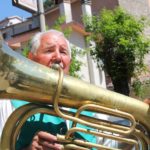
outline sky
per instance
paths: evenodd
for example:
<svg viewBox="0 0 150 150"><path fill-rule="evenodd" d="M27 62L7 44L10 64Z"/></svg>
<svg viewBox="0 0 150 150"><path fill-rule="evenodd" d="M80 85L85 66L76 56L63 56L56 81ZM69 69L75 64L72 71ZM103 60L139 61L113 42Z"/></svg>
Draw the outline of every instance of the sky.
<svg viewBox="0 0 150 150"><path fill-rule="evenodd" d="M31 13L30 13L26 11L24 11L24 10L12 5L12 0L0 0L0 21L6 18L7 17L15 16L19 16L23 18L26 18L31 16Z"/></svg>

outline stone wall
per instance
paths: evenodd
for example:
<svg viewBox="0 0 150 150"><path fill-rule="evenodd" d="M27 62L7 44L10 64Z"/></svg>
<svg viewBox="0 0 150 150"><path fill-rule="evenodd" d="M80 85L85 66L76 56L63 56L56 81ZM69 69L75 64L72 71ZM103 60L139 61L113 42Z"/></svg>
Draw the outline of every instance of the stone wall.
<svg viewBox="0 0 150 150"><path fill-rule="evenodd" d="M140 16L146 16L150 18L150 0L118 0L120 6L122 6L124 8L130 13L134 15L139 17Z"/></svg>

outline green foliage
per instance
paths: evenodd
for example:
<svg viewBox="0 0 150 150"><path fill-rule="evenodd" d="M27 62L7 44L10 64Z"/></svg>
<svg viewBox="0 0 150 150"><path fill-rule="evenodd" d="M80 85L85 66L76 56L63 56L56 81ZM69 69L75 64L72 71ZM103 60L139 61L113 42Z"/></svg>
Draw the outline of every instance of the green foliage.
<svg viewBox="0 0 150 150"><path fill-rule="evenodd" d="M54 7L55 3L54 4L54 0L45 0L44 3L44 10L46 10L50 8Z"/></svg>
<svg viewBox="0 0 150 150"><path fill-rule="evenodd" d="M53 28L57 30L62 31L61 25L65 23L65 16L60 16L54 23L54 24Z"/></svg>
<svg viewBox="0 0 150 150"><path fill-rule="evenodd" d="M82 62L78 59L77 60L77 55L78 57L81 53L79 49L77 47L73 46L71 48L72 51L71 52L72 60L69 72L71 76L73 76L79 78L80 78L79 74L78 74L81 69Z"/></svg>
<svg viewBox="0 0 150 150"><path fill-rule="evenodd" d="M28 42L23 49L22 54L23 56L27 57L30 50L30 46L29 42Z"/></svg>
<svg viewBox="0 0 150 150"><path fill-rule="evenodd" d="M132 85L134 93L136 93L137 96L141 98L142 96L143 98L144 91L142 90L144 90L142 85L143 85L141 81L140 80L136 80L132 83L134 84Z"/></svg>
<svg viewBox="0 0 150 150"><path fill-rule="evenodd" d="M135 94L135 96L139 96L137 97L142 100L148 97L150 97L150 91L149 93L150 89L150 80L140 81L141 80L136 80L133 82L132 89Z"/></svg>
<svg viewBox="0 0 150 150"><path fill-rule="evenodd" d="M85 17L84 20L87 30L91 32L90 39L91 40L93 40L96 44L96 48L92 49L91 50L91 54L93 57L97 62L99 64L103 61L103 66L104 68L110 76L114 85L118 80L118 82L125 79L125 80L130 81L131 77L136 76L135 71L140 73L143 67L144 69L144 65L143 61L144 57L149 51L150 41L144 36L143 31L145 27L145 19L143 18L138 19L134 17L126 12L121 8L119 7L113 10L108 10L104 9L100 12L98 16L92 16L92 21L90 17Z"/></svg>
<svg viewBox="0 0 150 150"><path fill-rule="evenodd" d="M62 30L61 24L62 26L65 22L65 16L60 16L54 23L53 29L55 29L59 31L63 32L66 37L69 37L72 31L70 27L63 29Z"/></svg>

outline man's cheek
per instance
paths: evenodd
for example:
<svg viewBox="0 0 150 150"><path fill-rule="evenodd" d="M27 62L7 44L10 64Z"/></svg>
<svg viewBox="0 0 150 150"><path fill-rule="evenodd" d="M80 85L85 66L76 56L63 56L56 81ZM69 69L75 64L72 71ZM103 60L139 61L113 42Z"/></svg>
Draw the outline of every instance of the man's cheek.
<svg viewBox="0 0 150 150"><path fill-rule="evenodd" d="M70 66L71 60L70 58L67 57L63 58L63 59L66 65Z"/></svg>
<svg viewBox="0 0 150 150"><path fill-rule="evenodd" d="M47 63L48 63L50 59L48 57L44 56L40 56L39 58L38 56L38 61L39 63L47 65Z"/></svg>
<svg viewBox="0 0 150 150"><path fill-rule="evenodd" d="M70 66L69 64L66 68L65 66L64 72L65 74L69 74L69 70Z"/></svg>

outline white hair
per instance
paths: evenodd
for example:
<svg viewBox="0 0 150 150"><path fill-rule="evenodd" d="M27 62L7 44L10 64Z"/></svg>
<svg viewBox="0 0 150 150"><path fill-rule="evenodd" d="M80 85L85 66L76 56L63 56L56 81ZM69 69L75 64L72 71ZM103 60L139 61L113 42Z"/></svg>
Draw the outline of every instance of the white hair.
<svg viewBox="0 0 150 150"><path fill-rule="evenodd" d="M36 54L36 52L39 47L41 43L41 38L44 34L49 33L54 33L58 35L59 36L65 37L63 38L66 40L69 54L69 55L71 59L71 47L69 42L62 32L61 32L57 30L52 29L44 32L39 32L34 35L31 41L31 47L30 51L34 54Z"/></svg>

